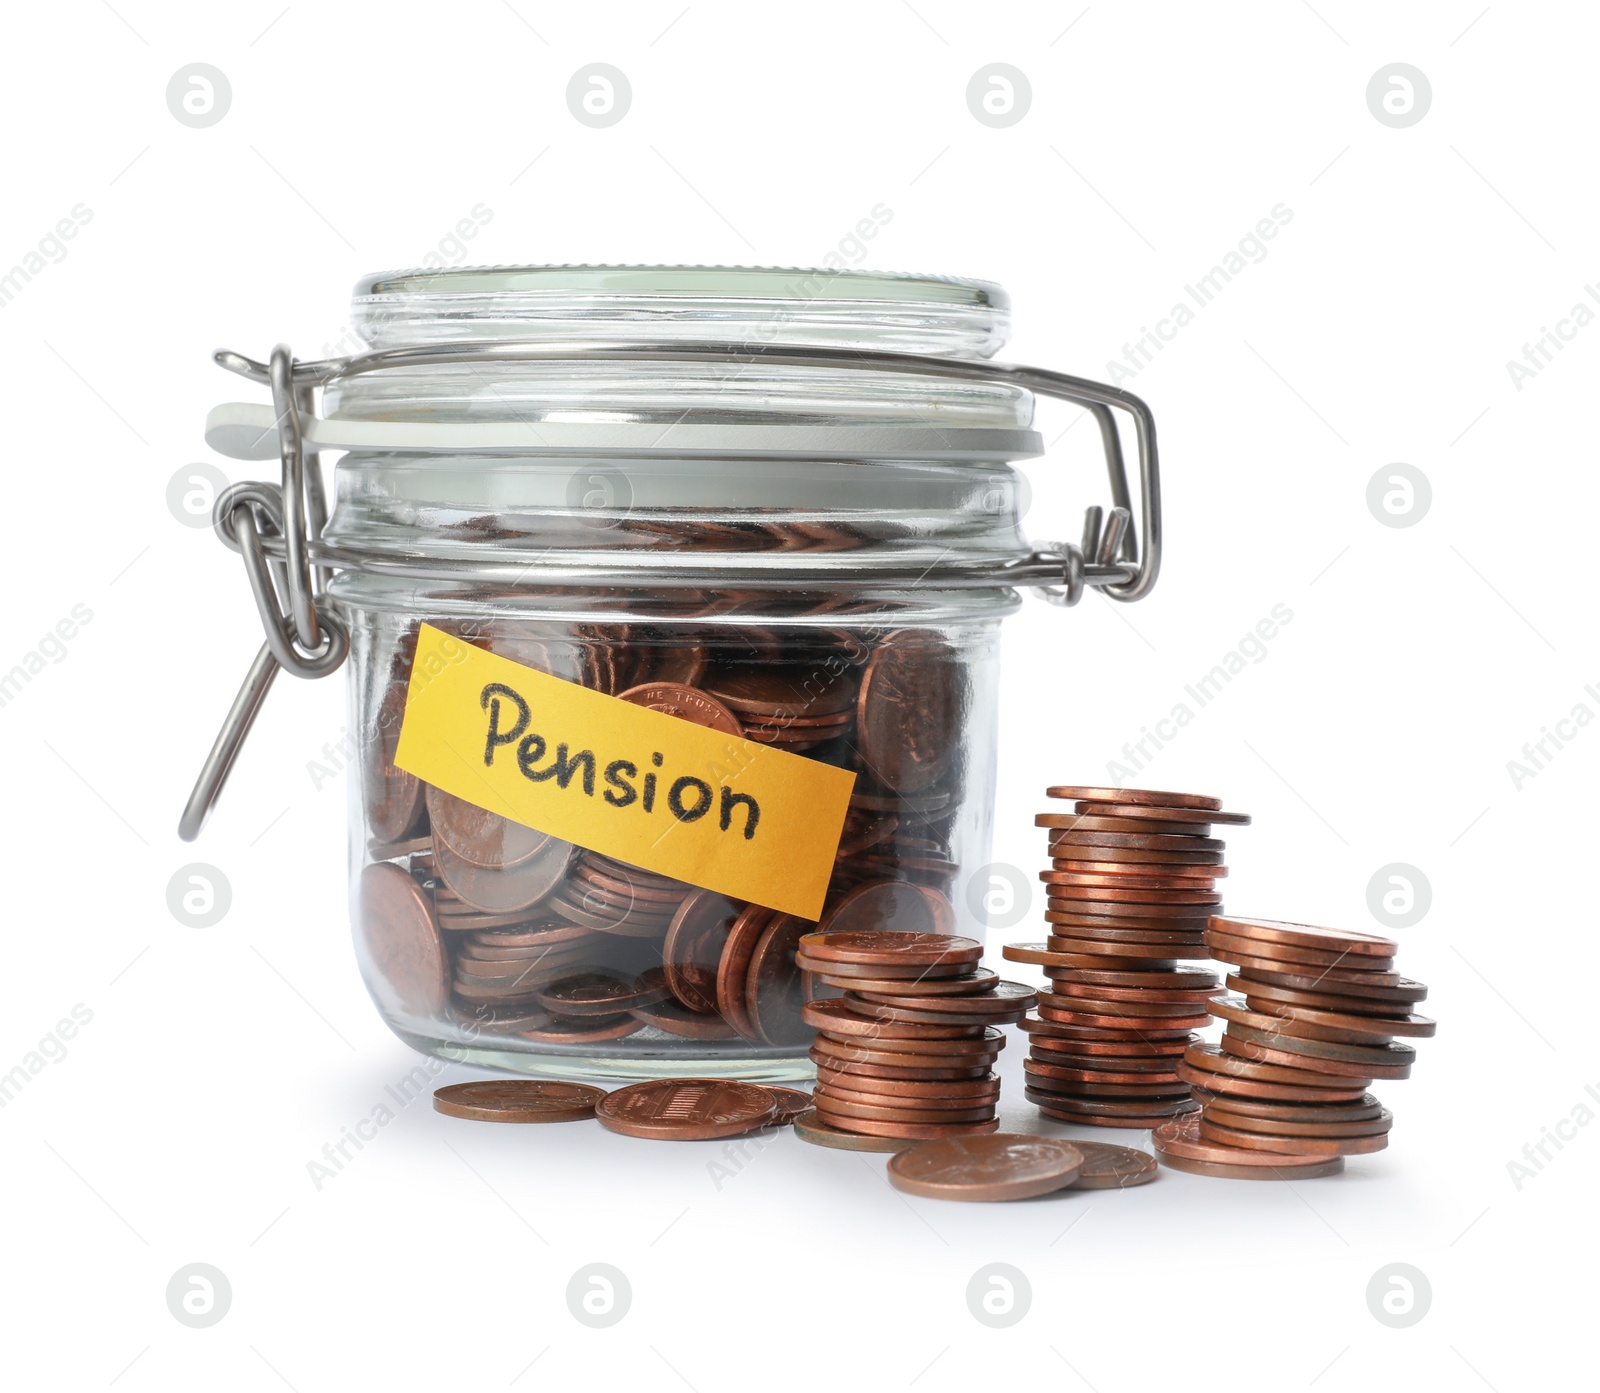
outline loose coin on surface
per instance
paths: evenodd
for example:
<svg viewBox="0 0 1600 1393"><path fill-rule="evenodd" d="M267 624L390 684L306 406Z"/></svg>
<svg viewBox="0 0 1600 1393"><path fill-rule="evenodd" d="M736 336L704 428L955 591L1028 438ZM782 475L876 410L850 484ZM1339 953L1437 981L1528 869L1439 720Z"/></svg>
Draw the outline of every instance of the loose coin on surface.
<svg viewBox="0 0 1600 1393"><path fill-rule="evenodd" d="M995 1133L980 1136L924 1142L893 1155L886 1170L893 1187L921 1197L973 1201L996 1201L1034 1197L1072 1185L1081 1173L1085 1156L1076 1144L1061 1139L1030 1135Z"/></svg>
<svg viewBox="0 0 1600 1393"><path fill-rule="evenodd" d="M594 1116L596 1106L606 1095L604 1090L584 1085L536 1079L474 1081L442 1087L434 1093L434 1107L440 1113L465 1119L511 1123L537 1123L581 1120Z"/></svg>
<svg viewBox="0 0 1600 1393"><path fill-rule="evenodd" d="M791 1124L801 1115L812 1108L812 1095L800 1090L767 1084L763 1085L773 1096L777 1104L777 1112L767 1125L772 1126L782 1126Z"/></svg>
<svg viewBox="0 0 1600 1393"><path fill-rule="evenodd" d="M827 1148L862 1152L895 1153L916 1143L910 1139L870 1135L839 1129L824 1121L813 1110L801 1114L793 1120L794 1135L807 1142Z"/></svg>
<svg viewBox="0 0 1600 1393"><path fill-rule="evenodd" d="M1074 1141L1075 1145L1084 1156L1083 1165L1072 1189L1115 1189L1128 1188L1155 1180L1158 1174L1157 1162L1151 1154L1129 1147L1089 1141Z"/></svg>
<svg viewBox="0 0 1600 1393"><path fill-rule="evenodd" d="M673 1140L702 1140L739 1135L771 1122L779 1110L777 1101L769 1089L734 1080L689 1079L656 1080L627 1086L607 1094L596 1108L596 1117L607 1129L631 1136Z"/></svg>

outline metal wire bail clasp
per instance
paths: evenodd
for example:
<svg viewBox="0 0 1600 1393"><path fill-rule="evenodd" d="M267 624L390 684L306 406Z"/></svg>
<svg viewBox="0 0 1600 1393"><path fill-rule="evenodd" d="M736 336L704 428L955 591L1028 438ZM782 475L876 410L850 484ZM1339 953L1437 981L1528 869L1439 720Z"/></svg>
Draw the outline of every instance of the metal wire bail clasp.
<svg viewBox="0 0 1600 1393"><path fill-rule="evenodd" d="M327 518L318 456L306 454L300 420L301 410L311 411L310 388L293 385L293 359L286 345L275 347L267 369L279 437L282 478L279 486L258 482L235 484L217 497L213 517L215 530L225 545L240 553L266 637L217 736L179 822L179 837L194 841L211 810L279 668L310 680L338 670L349 651L349 631L328 608L320 589L328 572L311 566L310 550Z"/></svg>

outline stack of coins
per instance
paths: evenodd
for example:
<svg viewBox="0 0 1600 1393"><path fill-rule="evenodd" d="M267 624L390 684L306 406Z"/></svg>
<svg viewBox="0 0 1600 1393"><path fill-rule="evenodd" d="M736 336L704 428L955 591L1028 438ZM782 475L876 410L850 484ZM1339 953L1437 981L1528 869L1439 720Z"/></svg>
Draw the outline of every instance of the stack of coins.
<svg viewBox="0 0 1600 1393"><path fill-rule="evenodd" d="M1303 1178L1339 1172L1345 1156L1384 1149L1393 1118L1366 1089L1373 1080L1407 1078L1416 1052L1395 1038L1432 1036L1436 1023L1411 1013L1411 1006L1426 996L1426 987L1393 971L1396 942L1372 935L1281 922L1213 915L1206 939L1216 957L1237 965L1226 984L1240 995L1215 997L1212 1008L1226 1023L1219 1046L1192 1046L1179 1069L1201 1104L1199 1116L1155 1133L1156 1152L1167 1165L1204 1174L1260 1179Z"/></svg>
<svg viewBox="0 0 1600 1393"><path fill-rule="evenodd" d="M1019 1020L1036 999L1030 988L998 980L993 972L978 966L983 947L975 940L942 934L879 930L811 933L799 938L797 962L817 986L839 990L842 996L807 1001L801 1018L818 1033L810 1054L817 1070L813 1117L801 1134L814 1141L834 1132L880 1139L888 1150L907 1140L965 1136L996 1131L1000 1080L991 1068L1004 1041L998 1026Z"/></svg>
<svg viewBox="0 0 1600 1393"><path fill-rule="evenodd" d="M1051 982L1034 1016L1022 1022L1031 1039L1025 1096L1052 1119L1110 1127L1153 1127L1198 1107L1178 1069L1179 1059L1210 1019L1208 1001L1218 982L1208 970L1180 966L1183 959L1206 959L1205 920L1221 903L1215 882L1225 874L1223 841L1209 836L1213 823L1248 824L1247 815L1222 812L1219 799L1179 793L1067 786L1046 789L1050 798L1075 800L1074 812L1040 814L1035 824L1049 829L1051 866L1040 875L1047 886L1047 941L1007 946L1005 958L1042 966Z"/></svg>

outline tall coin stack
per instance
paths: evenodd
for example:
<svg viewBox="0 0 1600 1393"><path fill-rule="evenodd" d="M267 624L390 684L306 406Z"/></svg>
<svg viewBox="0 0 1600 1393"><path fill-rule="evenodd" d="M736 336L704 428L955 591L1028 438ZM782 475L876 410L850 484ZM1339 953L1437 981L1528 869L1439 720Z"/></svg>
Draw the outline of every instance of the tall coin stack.
<svg viewBox="0 0 1600 1393"><path fill-rule="evenodd" d="M881 1139L885 1150L915 1140L966 1136L996 1131L1000 1080L991 1068L1005 1040L997 1026L1018 1021L1036 1001L1031 988L998 980L994 971L979 966L983 945L972 939L938 934L889 931L813 933L799 939L796 961L812 985L839 989L839 996L808 1001L802 1019L818 1033L810 1054L818 1070L813 1099L815 1115L799 1134L827 1145L830 1134Z"/></svg>
<svg viewBox="0 0 1600 1393"><path fill-rule="evenodd" d="M1210 918L1206 941L1215 958L1237 965L1226 984L1240 995L1215 997L1212 1010L1226 1022L1220 1045L1191 1046L1179 1070L1202 1105L1198 1116L1179 1118L1157 1130L1153 1141L1160 1161L1176 1169L1234 1178L1295 1179L1338 1173L1346 1156L1385 1148L1393 1117L1366 1089L1373 1080L1407 1078L1416 1052L1394 1037L1432 1037L1436 1022L1411 1013L1411 1007L1426 996L1427 987L1393 972L1396 942L1372 935L1288 923L1217 915Z"/></svg>
<svg viewBox="0 0 1600 1393"><path fill-rule="evenodd" d="M1207 1005L1218 984L1215 974L1180 962L1208 957L1204 934L1207 917L1221 906L1215 881L1225 875L1223 840L1209 836L1214 824L1248 825L1248 815L1222 812L1221 800L1196 795L1142 790L1065 786L1046 789L1050 798L1074 800L1074 812L1040 814L1035 824L1049 829L1050 868L1040 874L1048 889L1046 917L1051 936L1043 943L1009 945L1002 951L1007 959L1043 966L1051 988L1040 997L1037 1015L1021 1021L1031 1040L1025 1095L1047 1116L1061 1121L1115 1127L1154 1127L1198 1107L1179 1071L1179 1061L1211 1018Z"/></svg>

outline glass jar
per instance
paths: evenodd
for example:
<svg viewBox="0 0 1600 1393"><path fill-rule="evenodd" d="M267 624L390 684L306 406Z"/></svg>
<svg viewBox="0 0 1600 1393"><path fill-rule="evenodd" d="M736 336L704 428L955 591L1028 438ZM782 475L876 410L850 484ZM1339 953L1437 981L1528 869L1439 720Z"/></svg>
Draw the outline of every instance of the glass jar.
<svg viewBox="0 0 1600 1393"><path fill-rule="evenodd" d="M277 653L311 662L305 617L327 652L347 638L360 778L351 782L351 907L358 967L386 1023L416 1049L517 1071L568 1078L691 1075L783 1080L810 1073L801 1002L824 992L793 960L802 933L893 928L982 937L981 898L964 892L988 856L996 757L999 624L1028 583L1070 603L1086 582L1134 599L1153 583L1159 537L1153 434L1141 405L1110 388L982 362L1005 342L1010 305L999 287L977 281L871 273L702 268L488 268L376 276L357 285L352 324L372 351L347 363L295 365L281 349L270 369L222 354L223 364L272 381L286 474L275 515L268 485L218 500L218 530L252 560L276 579ZM422 625L523 666L721 732L733 748L770 747L849 771L855 778L821 914L812 920L675 879L510 819L419 779L395 764ZM1106 529L1093 508L1083 544L1033 552L1020 531L1017 460L1040 453L1032 422L1035 389L1074 398L1101 418L1117 507ZM1144 557L1136 561L1117 434L1107 407L1134 404L1145 486ZM616 806L655 799L654 773L590 763L544 771L593 784ZM262 407L220 407L209 432L220 449L256 453ZM325 528L315 449L345 449ZM303 528L300 569L330 583L297 611L295 529ZM681 822L707 811L684 806L680 781L661 793ZM205 799L209 804L249 720L246 714Z"/></svg>

